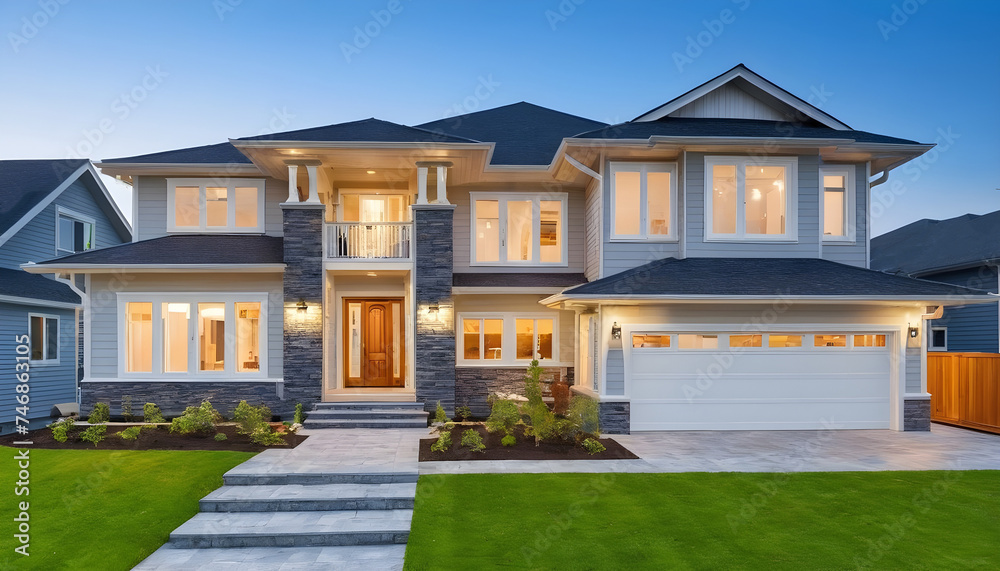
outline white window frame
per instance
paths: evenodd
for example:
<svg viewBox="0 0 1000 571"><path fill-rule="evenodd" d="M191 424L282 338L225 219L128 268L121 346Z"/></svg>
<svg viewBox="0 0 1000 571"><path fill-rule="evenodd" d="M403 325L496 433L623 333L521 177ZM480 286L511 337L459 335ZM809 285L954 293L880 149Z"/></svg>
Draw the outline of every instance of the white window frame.
<svg viewBox="0 0 1000 571"><path fill-rule="evenodd" d="M224 233L228 234L237 233L262 234L265 230L264 210L265 194L265 179L254 179L226 178L222 179L200 178L167 178L167 233ZM199 225L179 227L176 224L175 199L176 187L199 187ZM236 208L235 187L257 187L257 226L250 228L241 228L236 226ZM207 226L206 187L227 187L227 227Z"/></svg>
<svg viewBox="0 0 1000 571"><path fill-rule="evenodd" d="M90 248L82 250L80 252L96 249L97 235L97 227L96 220L92 217L83 214L57 205L56 211L55 232L55 247L56 255L63 255L77 253L75 250L68 250L60 248L61 240L60 220L64 218L83 223L90 224L93 230L93 240Z"/></svg>
<svg viewBox="0 0 1000 571"><path fill-rule="evenodd" d="M550 193L542 195L535 193L510 193L470 192L470 266L568 267L568 193ZM507 260L506 234L507 230L507 201L528 201L532 201L532 261ZM498 261L481 262L476 259L476 222L477 218L476 205L478 200L495 200L499 202L500 248ZM562 230L560 237L561 253L561 261L557 263L543 263L540 259L540 201L561 201L561 219L560 223Z"/></svg>
<svg viewBox="0 0 1000 571"><path fill-rule="evenodd" d="M929 328L927 344L927 350L935 352L944 352L948 351L948 328L945 326L933 326ZM943 346L937 346L933 345L933 331L943 331L945 336L945 341Z"/></svg>
<svg viewBox="0 0 1000 571"><path fill-rule="evenodd" d="M156 380L169 379L216 382L229 380L238 381L266 378L268 369L268 293L209 293L131 292L117 294L118 326L118 376L123 378ZM225 303L225 324L226 330L225 367L223 371L198 371L197 308L198 303ZM189 319L188 372L164 372L162 309L163 303L191 303L191 315ZM131 302L152 302L152 372L127 372L127 304ZM236 372L236 321L235 304L240 302L259 302L261 309L259 337L259 367L258 371Z"/></svg>
<svg viewBox="0 0 1000 571"><path fill-rule="evenodd" d="M610 162L610 240L623 242L636 241L646 241L669 242L678 240L677 179L677 163L655 162ZM636 235L617 234L615 225L616 219L616 176L617 172L637 172L640 176L640 234ZM670 212L669 233L665 235L649 235L647 176L649 172L670 173L669 204Z"/></svg>
<svg viewBox="0 0 1000 571"><path fill-rule="evenodd" d="M856 239L856 198L855 167L846 165L826 165L819 168L819 230L823 242L832 242L853 243ZM828 236L824 234L825 224L825 187L823 183L824 176L845 176L844 216L845 236Z"/></svg>
<svg viewBox="0 0 1000 571"><path fill-rule="evenodd" d="M351 224L367 224L362 222L346 221L344 219L343 197L347 195L355 195L359 197L366 196L377 196L387 200L391 196L397 196L402 197L406 202L404 209L404 216L405 220L397 222L367 223L368 224L404 224L412 222L412 216L410 206L412 206L412 196L405 191L396 190L389 188L369 189L347 188L341 188L339 191L339 202L336 214L338 223Z"/></svg>
<svg viewBox="0 0 1000 571"><path fill-rule="evenodd" d="M464 367L525 367L532 359L517 359L516 354L516 319L545 319L552 320L553 326L552 355L551 359L539 359L541 366L563 366L559 356L559 315L551 313L519 313L497 312L471 312L457 314L456 331L456 365ZM503 327L501 341L501 359L495 360L481 358L477 360L465 359L463 323L467 319L475 320L492 319L503 319ZM537 338L538 332L536 323L534 330L534 345L537 349ZM484 334L481 328L480 335ZM482 358L482 346L480 353Z"/></svg>
<svg viewBox="0 0 1000 571"><path fill-rule="evenodd" d="M31 322L34 317L42 318L43 322L43 330L42 332L43 344L47 344L48 334L48 320L53 318L56 322L56 348L54 358L44 358L39 360L31 359L28 362L33 365L51 366L60 364L61 344L61 323L60 316L35 312L28 312L29 356L33 353L33 347L30 346L31 342ZM43 346L43 356L45 352Z"/></svg>
<svg viewBox="0 0 1000 571"><path fill-rule="evenodd" d="M704 229L706 241L725 242L798 242L797 212L798 208L798 157L763 157L714 155L705 157L704 192ZM760 167L768 167L772 166L785 167L785 188L786 192L785 203L785 233L780 235L746 234L745 171L747 166ZM733 235L713 232L713 181L712 174L713 166L735 165L736 169L737 203L736 222L736 231Z"/></svg>

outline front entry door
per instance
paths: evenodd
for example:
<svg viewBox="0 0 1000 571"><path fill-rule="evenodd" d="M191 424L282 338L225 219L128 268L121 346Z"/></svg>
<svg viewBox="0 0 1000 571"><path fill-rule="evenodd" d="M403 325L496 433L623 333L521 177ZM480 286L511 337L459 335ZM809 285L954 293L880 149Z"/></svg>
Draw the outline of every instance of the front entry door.
<svg viewBox="0 0 1000 571"><path fill-rule="evenodd" d="M344 342L345 368L345 387L404 387L404 374L402 322L402 299L367 300L363 299L344 299L345 332Z"/></svg>

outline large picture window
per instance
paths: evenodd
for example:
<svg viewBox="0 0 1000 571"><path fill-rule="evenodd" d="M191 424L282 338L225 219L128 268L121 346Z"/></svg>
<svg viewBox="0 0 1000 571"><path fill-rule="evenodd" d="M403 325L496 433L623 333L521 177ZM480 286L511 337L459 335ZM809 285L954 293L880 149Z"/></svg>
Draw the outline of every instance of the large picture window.
<svg viewBox="0 0 1000 571"><path fill-rule="evenodd" d="M168 232L187 232L264 233L264 181L260 179L167 179L168 195Z"/></svg>
<svg viewBox="0 0 1000 571"><path fill-rule="evenodd" d="M677 220L676 165L669 163L643 163L615 162L611 165L611 200L612 220L611 239L630 240L671 240L677 238Z"/></svg>
<svg viewBox="0 0 1000 571"><path fill-rule="evenodd" d="M122 373L172 377L205 377L259 375L266 370L266 332L263 325L266 321L266 294L130 294L119 294L120 322L119 361Z"/></svg>
<svg viewBox="0 0 1000 571"><path fill-rule="evenodd" d="M459 315L459 322L461 329L459 353L461 361L468 365L485 365L502 366L506 364L522 364L535 358L546 360L557 360L557 318L550 316L490 314Z"/></svg>
<svg viewBox="0 0 1000 571"><path fill-rule="evenodd" d="M705 158L705 239L710 240L797 240L796 208L797 202L797 159L781 157L731 157L711 156Z"/></svg>
<svg viewBox="0 0 1000 571"><path fill-rule="evenodd" d="M821 187L821 203L824 241L854 241L854 226L851 214L855 211L855 199L853 168L824 166L819 169Z"/></svg>
<svg viewBox="0 0 1000 571"><path fill-rule="evenodd" d="M29 314L29 329L30 359L33 364L57 364L59 359L59 320L57 316L37 314Z"/></svg>
<svg viewBox="0 0 1000 571"><path fill-rule="evenodd" d="M495 194L471 193L472 265L567 265L567 194L557 193L541 197L524 194Z"/></svg>

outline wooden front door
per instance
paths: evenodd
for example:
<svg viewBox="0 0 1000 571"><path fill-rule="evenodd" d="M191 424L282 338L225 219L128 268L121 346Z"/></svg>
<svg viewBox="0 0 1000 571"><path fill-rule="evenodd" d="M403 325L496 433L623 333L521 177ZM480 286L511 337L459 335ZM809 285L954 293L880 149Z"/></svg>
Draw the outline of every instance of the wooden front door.
<svg viewBox="0 0 1000 571"><path fill-rule="evenodd" d="M403 356L402 299L367 300L363 299L344 299L344 333L345 387L403 387L405 366Z"/></svg>

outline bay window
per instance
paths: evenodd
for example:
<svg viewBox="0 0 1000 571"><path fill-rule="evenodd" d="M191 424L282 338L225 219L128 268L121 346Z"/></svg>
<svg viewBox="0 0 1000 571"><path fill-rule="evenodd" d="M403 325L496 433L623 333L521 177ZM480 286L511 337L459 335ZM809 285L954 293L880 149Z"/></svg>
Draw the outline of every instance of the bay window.
<svg viewBox="0 0 1000 571"><path fill-rule="evenodd" d="M567 195L563 193L551 194L541 197L524 194L499 194L471 193L472 265L567 265Z"/></svg>
<svg viewBox="0 0 1000 571"><path fill-rule="evenodd" d="M264 180L258 179L167 179L168 232L264 233Z"/></svg>
<svg viewBox="0 0 1000 571"><path fill-rule="evenodd" d="M120 371L127 376L134 374L155 377L217 378L223 376L259 375L265 371L266 333L262 331L262 324L266 322L266 294L151 294L129 293L119 295L119 337Z"/></svg>
<svg viewBox="0 0 1000 571"><path fill-rule="evenodd" d="M610 167L611 177L611 238L622 240L672 240L677 238L676 165L671 163L643 163L613 162Z"/></svg>
<svg viewBox="0 0 1000 571"><path fill-rule="evenodd" d="M821 198L821 218L823 225L823 241L854 241L853 228L851 213L855 211L855 199L853 168L824 166L820 168Z"/></svg>
<svg viewBox="0 0 1000 571"><path fill-rule="evenodd" d="M797 236L796 218L797 196L797 159L780 157L734 157L710 156L705 158L705 240L795 240Z"/></svg>
<svg viewBox="0 0 1000 571"><path fill-rule="evenodd" d="M544 360L557 360L557 319L549 316L496 314L459 315L458 323L462 333L459 337L459 361L469 365L490 365L494 366L519 365L536 358Z"/></svg>

